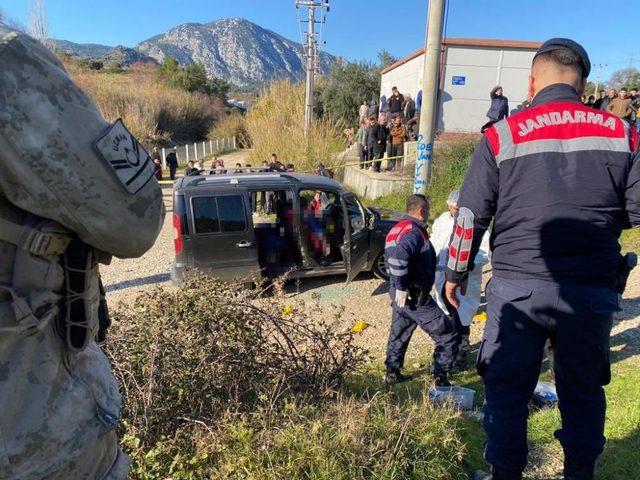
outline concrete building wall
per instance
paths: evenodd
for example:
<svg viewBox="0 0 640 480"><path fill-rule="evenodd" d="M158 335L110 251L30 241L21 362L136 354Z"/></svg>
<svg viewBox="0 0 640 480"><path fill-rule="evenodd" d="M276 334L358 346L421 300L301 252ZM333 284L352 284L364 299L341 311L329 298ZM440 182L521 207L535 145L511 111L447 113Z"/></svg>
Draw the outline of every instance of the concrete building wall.
<svg viewBox="0 0 640 480"><path fill-rule="evenodd" d="M442 131L455 132L478 132L481 126L488 121L486 113L490 105L489 91L497 84L502 85L509 102L510 111L515 111L516 107L526 99L527 91L527 78L536 48L530 46L518 48L498 46L450 45L445 44L444 63L441 72L441 91L439 101L438 129ZM383 73L381 83L381 95L389 96L393 86L397 86L401 93L409 92L414 99L421 88L424 54L414 55L401 60L397 66Z"/></svg>

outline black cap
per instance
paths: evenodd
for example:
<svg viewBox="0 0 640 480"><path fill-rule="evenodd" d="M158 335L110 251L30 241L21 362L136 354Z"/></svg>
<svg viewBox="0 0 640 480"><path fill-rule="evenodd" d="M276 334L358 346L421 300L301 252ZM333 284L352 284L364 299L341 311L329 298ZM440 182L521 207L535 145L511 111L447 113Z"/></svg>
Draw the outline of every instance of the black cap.
<svg viewBox="0 0 640 480"><path fill-rule="evenodd" d="M553 38L543 43L535 54L534 59L538 56L544 53L565 48L570 50L576 54L579 57L582 69L582 77L587 78L591 69L591 62L585 49L579 44L571 39L563 38Z"/></svg>

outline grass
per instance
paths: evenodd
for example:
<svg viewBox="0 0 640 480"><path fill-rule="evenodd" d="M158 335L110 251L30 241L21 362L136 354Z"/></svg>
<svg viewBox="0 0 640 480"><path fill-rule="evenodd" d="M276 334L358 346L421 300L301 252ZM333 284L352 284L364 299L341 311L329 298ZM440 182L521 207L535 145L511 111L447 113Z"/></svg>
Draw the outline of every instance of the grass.
<svg viewBox="0 0 640 480"><path fill-rule="evenodd" d="M447 209L446 200L452 190L460 187L466 173L475 144L472 140L454 142L437 142L432 166L430 186L427 193L431 204L431 218L434 219ZM367 200L368 204L400 211L404 211L406 197L412 193L412 187L408 184L406 189L371 200Z"/></svg>
<svg viewBox="0 0 640 480"><path fill-rule="evenodd" d="M605 450L598 463L596 480L626 480L635 478L640 470L640 457L637 452L640 447L640 384L639 358L633 357L612 365L612 382L605 388L607 395L607 419L605 434L608 440ZM561 426L558 408L534 412L529 419L528 437L531 449L530 456L530 467L525 478L540 480L552 479L561 471L563 454L559 443L552 433ZM455 418L456 435L464 452L462 463L463 469L468 472L488 468L482 457L485 437L481 423L470 416L460 415ZM430 379L424 368L409 367L406 372L415 378L393 389L393 402L410 409L423 398ZM356 392L375 391L382 387L381 382L370 379L381 378L384 368L381 362L377 362L369 368L372 375L355 377L350 385ZM481 380L473 369L453 376L452 381L457 385L476 390L476 408L480 408L484 399L484 388ZM425 357L418 361L414 358L407 361L408 365L429 363L429 359ZM550 380L546 372L541 376L542 380Z"/></svg>

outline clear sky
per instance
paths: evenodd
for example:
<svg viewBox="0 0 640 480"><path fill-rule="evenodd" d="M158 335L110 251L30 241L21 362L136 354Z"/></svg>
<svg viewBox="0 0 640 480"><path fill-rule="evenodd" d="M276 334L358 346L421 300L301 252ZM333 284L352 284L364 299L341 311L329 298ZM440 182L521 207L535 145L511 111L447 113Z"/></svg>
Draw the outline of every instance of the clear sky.
<svg viewBox="0 0 640 480"><path fill-rule="evenodd" d="M609 65L602 70L604 79L613 71L631 65L640 67L640 43L638 39L638 0L540 0L536 1L514 0L449 0L446 35L454 37L493 38L516 40L543 40L555 36L566 36L581 42L590 54L592 63ZM50 37L83 43L120 44L132 47L141 41L185 22L209 22L220 18L243 17L293 40L301 40L295 0L44 0L49 33ZM326 51L353 60L375 61L377 52L385 48L395 56L401 57L419 48L424 42L427 0L331 0L331 7L323 33ZM0 9L9 17L23 24L27 24L29 0L0 0Z"/></svg>

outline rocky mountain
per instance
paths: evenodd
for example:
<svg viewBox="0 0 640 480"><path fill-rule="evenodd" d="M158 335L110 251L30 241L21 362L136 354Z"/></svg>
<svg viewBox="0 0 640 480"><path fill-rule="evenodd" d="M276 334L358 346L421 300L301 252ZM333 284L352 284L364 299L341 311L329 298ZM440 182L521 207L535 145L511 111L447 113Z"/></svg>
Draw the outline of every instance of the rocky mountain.
<svg viewBox="0 0 640 480"><path fill-rule="evenodd" d="M138 51L161 62L168 56L174 57L183 65L196 61L203 63L210 76L221 78L241 87L252 88L262 86L275 78L285 77L294 80L301 80L304 76L304 55L302 45L287 39L272 31L240 18L231 18L203 24L193 23L179 25L162 34L142 42L137 46ZM337 58L326 53L320 52L320 68L324 73Z"/></svg>
<svg viewBox="0 0 640 480"><path fill-rule="evenodd" d="M125 47L121 45L114 47L97 44L80 44L64 40L58 40L50 39L55 49L66 53L80 57L103 61L105 63L113 62L127 66L139 61L156 63L156 60L141 53L136 49Z"/></svg>

